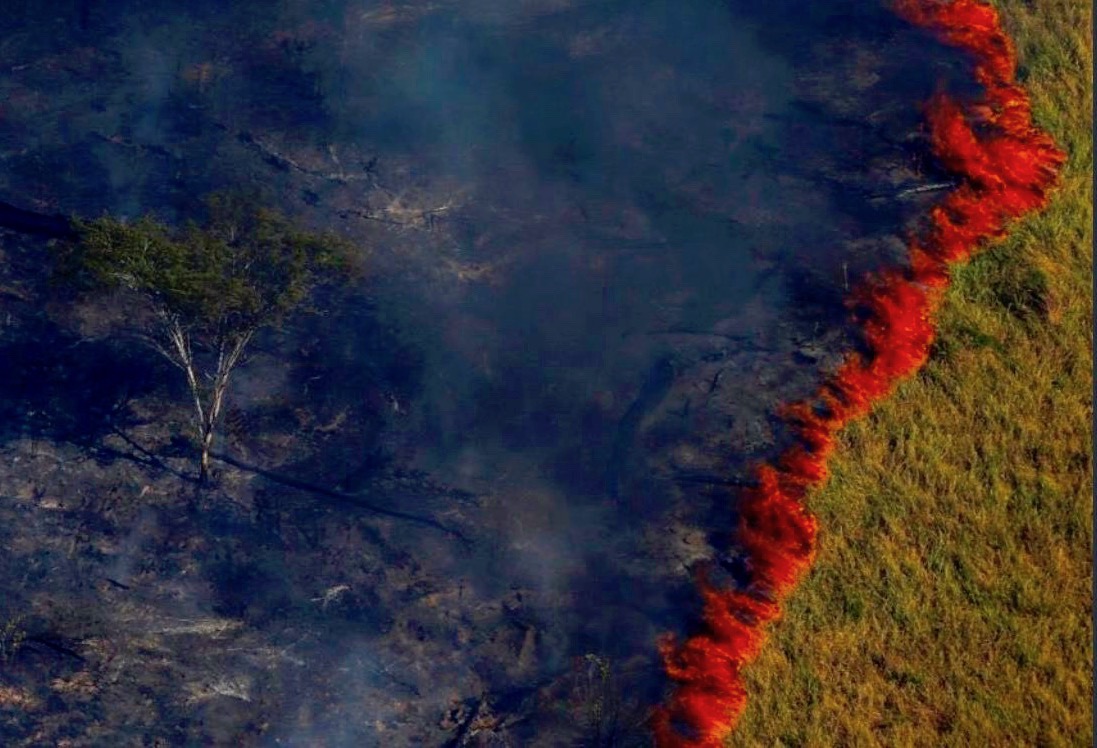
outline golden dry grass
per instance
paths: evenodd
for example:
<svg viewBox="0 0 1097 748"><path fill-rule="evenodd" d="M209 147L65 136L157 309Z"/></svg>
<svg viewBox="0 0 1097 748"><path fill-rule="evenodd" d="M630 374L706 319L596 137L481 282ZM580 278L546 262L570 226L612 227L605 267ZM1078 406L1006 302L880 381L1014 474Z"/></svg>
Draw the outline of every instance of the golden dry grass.
<svg viewBox="0 0 1097 748"><path fill-rule="evenodd" d="M1071 154L1060 188L1050 208L1018 224L1009 237L957 271L941 317L941 337L929 365L868 418L844 432L829 484L810 499L821 525L819 558L813 572L795 592L763 655L745 673L751 700L731 746L957 746L1091 745L1092 469L1092 88L1091 7L1082 0L1001 0L999 6L1022 55L1022 77L1034 100L1037 118Z"/></svg>

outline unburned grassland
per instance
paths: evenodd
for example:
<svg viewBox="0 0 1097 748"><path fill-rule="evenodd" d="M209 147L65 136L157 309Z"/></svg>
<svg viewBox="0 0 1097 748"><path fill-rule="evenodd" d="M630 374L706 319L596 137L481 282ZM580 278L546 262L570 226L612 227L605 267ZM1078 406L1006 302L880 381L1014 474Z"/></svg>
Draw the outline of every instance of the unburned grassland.
<svg viewBox="0 0 1097 748"><path fill-rule="evenodd" d="M764 651L745 673L750 702L731 745L798 746L1091 745L1092 467L1092 59L1090 5L1082 0L1003 0L998 3L1021 56L1020 74L1033 99L1037 119L1070 154L1051 207L1018 223L1006 238L956 271L940 317L940 337L928 366L865 419L844 431L827 486L809 499L821 527L817 565L792 596Z"/></svg>

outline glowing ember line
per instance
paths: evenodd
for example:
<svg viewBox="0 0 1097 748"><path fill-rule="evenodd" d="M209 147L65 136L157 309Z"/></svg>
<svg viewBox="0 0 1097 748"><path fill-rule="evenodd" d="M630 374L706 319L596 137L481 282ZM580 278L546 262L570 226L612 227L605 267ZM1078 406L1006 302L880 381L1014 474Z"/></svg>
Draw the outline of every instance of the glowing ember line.
<svg viewBox="0 0 1097 748"><path fill-rule="evenodd" d="M721 589L709 582L703 571L697 577L703 608L698 632L681 642L669 635L659 644L665 668L676 687L669 700L655 711L652 726L657 745L663 748L719 746L733 729L747 702L740 669L758 654L769 623L779 618L782 601L813 562L817 521L803 504L806 493L827 480L826 463L840 429L870 408L925 362L935 333L933 317L948 283L948 265L968 259L986 240L1001 236L1010 220L1044 206L1064 157L1049 135L1033 126L1029 97L1015 81L1016 57L1012 42L1002 29L997 12L983 0L896 0L898 15L935 33L945 43L965 50L973 57L975 78L984 90L978 101L960 101L940 93L927 102L926 117L934 154L961 184L928 214L928 228L908 241L910 268L888 270L868 278L852 294L848 304L858 311L868 354L851 353L812 399L784 407L782 414L802 442L771 463L755 467L757 486L742 492L739 502L741 521L736 540L747 555L752 582L747 590Z"/></svg>

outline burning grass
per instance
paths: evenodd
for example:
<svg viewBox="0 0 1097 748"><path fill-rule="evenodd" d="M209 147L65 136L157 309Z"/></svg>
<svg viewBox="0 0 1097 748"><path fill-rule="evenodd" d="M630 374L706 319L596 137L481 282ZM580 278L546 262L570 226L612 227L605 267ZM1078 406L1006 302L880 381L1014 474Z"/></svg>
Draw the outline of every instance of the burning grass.
<svg viewBox="0 0 1097 748"><path fill-rule="evenodd" d="M1051 45L1076 45L1077 65L1030 76L1040 116L1052 114L1072 158L1063 195L1049 214L1029 222L975 269L949 271L988 239L1000 237L1008 221L1042 206L1062 157L1047 135L1033 127L1028 95L1014 80L1015 58L994 11L978 0L902 0L898 12L972 54L984 95L976 102L938 96L926 107L929 130L938 157L963 183L932 212L927 229L910 243L911 269L881 274L854 293L870 354L852 354L812 402L791 406L787 413L807 445L758 470L759 487L742 497L743 528L738 539L750 558L754 584L746 591L721 590L701 580L705 622L697 635L663 646L667 672L679 687L654 721L659 744L716 746L731 733L751 693L766 696L737 739L766 745L938 741L944 738L983 743L995 728L1004 743L1051 737L1088 739L1089 594L1089 332L1088 197L1085 183L1091 164L1087 111L1063 122L1061 110L1085 101L1086 84L1068 83L1062 90L1082 89L1082 97L1069 100L1056 87L1061 76L1080 78L1089 54L1081 12L1063 4L1028 12L1019 28ZM743 667L757 657L769 623L780 615L782 601L815 557L816 521L802 502L811 490L811 507L822 515L825 566L814 576L811 591L797 597L777 650L744 682ZM925 362L934 342L933 318L952 274L957 276L933 363L923 376L903 388L903 399L840 433ZM832 484L818 495L835 445L841 455ZM1007 709L994 692L999 688L1017 700ZM1018 272L1003 255L1034 266ZM998 304L979 307L989 292ZM843 704L832 694L857 695Z"/></svg>
<svg viewBox="0 0 1097 748"><path fill-rule="evenodd" d="M737 745L1090 745L1092 737L1091 515L1092 167L1089 11L1083 4L1060 0L1039 0L1033 3L1002 2L1003 19L1020 52L1022 77L1037 119L1070 154L1049 209L1014 226L1009 238L953 273L933 354L920 375L839 437L828 485L808 499L821 527L817 565L789 602L784 621L742 680L751 700L731 743Z"/></svg>

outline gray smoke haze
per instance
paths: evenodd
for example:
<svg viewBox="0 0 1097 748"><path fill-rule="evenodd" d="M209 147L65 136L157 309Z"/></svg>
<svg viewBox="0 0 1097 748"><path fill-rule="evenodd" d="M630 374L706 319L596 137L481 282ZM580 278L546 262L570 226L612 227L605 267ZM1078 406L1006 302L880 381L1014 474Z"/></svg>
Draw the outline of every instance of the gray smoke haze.
<svg viewBox="0 0 1097 748"><path fill-rule="evenodd" d="M315 518L317 542L279 540L265 558L271 569L237 588L213 578L221 596L262 596L266 588L322 611L355 610L324 633L297 635L299 663L266 674L267 745L445 745L479 698L524 718L496 727L517 745L582 744L581 726L544 701L560 691L575 660L593 652L623 664L621 689L649 704L663 689L653 642L661 632L684 629L694 608L688 568L713 557L737 574L722 546L735 520L729 486L749 461L773 453L787 437L772 417L774 405L809 393L849 340L841 299L851 280L898 259L902 231L926 204L898 198L903 189L933 179L918 132L919 104L960 62L873 3L685 0L496 0L450 1L283 0L275 3L74 2L51 18L30 2L13 9L0 61L14 72L0 79L0 199L77 214L188 216L202 194L225 186L260 186L279 207L315 225L335 228L370 250L371 278L328 313L271 334L233 385L233 407L258 424L284 399L334 425L312 455L287 457L257 435L239 437L248 462L283 456L271 469L460 529L468 543L390 519ZM235 484L244 505L280 489L257 480ZM303 624L272 615L260 625L283 642Z"/></svg>

